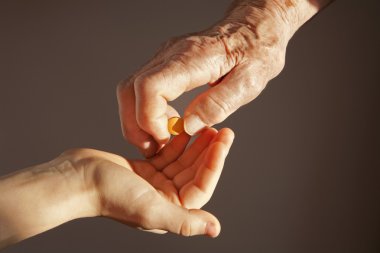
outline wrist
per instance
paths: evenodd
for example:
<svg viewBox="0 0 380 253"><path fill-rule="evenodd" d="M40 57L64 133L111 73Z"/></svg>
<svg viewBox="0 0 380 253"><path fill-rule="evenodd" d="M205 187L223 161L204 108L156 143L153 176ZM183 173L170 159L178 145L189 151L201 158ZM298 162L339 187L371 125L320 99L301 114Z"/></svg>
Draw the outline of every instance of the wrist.
<svg viewBox="0 0 380 253"><path fill-rule="evenodd" d="M74 165L73 161L63 154L61 156L49 162L22 170L0 179L0 233L0 248L29 237L43 232L64 223L77 218L95 216L96 212L92 190L85 182L85 169Z"/></svg>
<svg viewBox="0 0 380 253"><path fill-rule="evenodd" d="M77 203L79 207L74 214L74 218L92 217L101 215L101 200L99 196L99 190L96 183L96 177L98 169L98 159L90 155L91 150L81 149L73 149L65 152L53 161L54 162L60 164L68 164L69 169L66 174L61 172L61 174L66 180L66 184L71 185L70 193L72 197L72 202Z"/></svg>
<svg viewBox="0 0 380 253"><path fill-rule="evenodd" d="M236 66L242 64L252 64L253 61L260 62L260 66L264 69L261 73L260 78L270 80L281 72L285 63L285 57L286 47L290 38L290 33L289 29L282 20L275 18L271 12L249 6L250 7L234 8L227 17L210 29L206 31L207 35L217 37L224 47L226 53L225 56L228 62L234 62L228 65ZM249 15L244 15L245 12L249 12Z"/></svg>
<svg viewBox="0 0 380 253"><path fill-rule="evenodd" d="M314 15L329 1L327 0L314 0L310 1L304 0L286 0L288 1L278 0L263 1L257 0L235 0L228 11L226 16L222 23L238 23L246 26L251 30L252 30L256 37L270 37L276 40L279 44L286 45L296 31L308 20Z"/></svg>
<svg viewBox="0 0 380 253"><path fill-rule="evenodd" d="M113 205L114 201L114 196L119 193L114 191L115 186L120 184L118 174L130 173L132 169L129 163L125 158L112 154L100 151L89 149L76 149L67 151L60 156L59 159L68 159L72 164L72 166L76 172L75 180L77 180L76 195L82 196L82 203L86 204L87 208L87 212L79 216L81 217L100 216L104 216L113 218L113 212L118 208ZM127 183L120 188L126 189Z"/></svg>
<svg viewBox="0 0 380 253"><path fill-rule="evenodd" d="M51 214L51 221L61 223L80 218L97 216L97 205L96 192L91 181L89 179L92 168L88 168L82 164L74 160L73 156L62 155L47 163L34 167L31 172L32 174L37 173L35 177L36 187L38 187L43 195L40 199L43 207L47 213Z"/></svg>

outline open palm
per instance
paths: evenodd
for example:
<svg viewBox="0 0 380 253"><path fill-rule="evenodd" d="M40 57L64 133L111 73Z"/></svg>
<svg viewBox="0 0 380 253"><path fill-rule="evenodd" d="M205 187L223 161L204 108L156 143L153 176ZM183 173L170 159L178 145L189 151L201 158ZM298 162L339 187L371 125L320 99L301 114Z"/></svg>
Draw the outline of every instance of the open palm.
<svg viewBox="0 0 380 253"><path fill-rule="evenodd" d="M191 137L185 133L176 137L160 152L155 156L149 160L140 160L131 162L132 167L135 172L151 184L156 190L173 203L188 208L201 208L211 197L221 173L225 159L233 140L233 132L229 129L223 129L219 131L209 128L202 132L198 138L186 149Z"/></svg>
<svg viewBox="0 0 380 253"><path fill-rule="evenodd" d="M97 191L96 198L100 199L99 213L103 216L109 217L133 226L154 232L168 231L187 236L201 234L206 234L213 237L218 235L220 230L220 223L212 214L200 209L211 197L221 173L224 162L234 138L233 132L229 129L216 130L211 128L205 130L187 147L191 137L185 133L175 137L156 155L148 160L128 160L115 154L94 150L82 150L74 156L70 153L65 153L74 163L83 164L93 173L86 173L90 178L89 182L95 182ZM81 159L73 159L77 156Z"/></svg>

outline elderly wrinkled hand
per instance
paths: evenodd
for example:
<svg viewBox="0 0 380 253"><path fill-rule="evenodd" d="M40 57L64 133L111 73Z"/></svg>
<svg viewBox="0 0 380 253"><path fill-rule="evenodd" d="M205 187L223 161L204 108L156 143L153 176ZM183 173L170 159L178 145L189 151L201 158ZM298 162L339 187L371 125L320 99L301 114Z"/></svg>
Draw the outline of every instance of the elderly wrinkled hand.
<svg viewBox="0 0 380 253"><path fill-rule="evenodd" d="M192 135L201 129L221 122L240 107L255 99L270 80L280 73L284 66L286 46L293 33L308 19L318 11L317 1L300 0L296 1L257 1L236 1L233 5L224 19L205 31L169 40L149 62L128 79L120 83L118 87L118 94L119 110L124 137L139 148L147 158L153 155L170 140L167 128L167 121L169 117L178 116L178 112L167 103L176 99L184 93L205 84L209 84L210 88L195 98L187 107L184 114L185 129L188 134Z"/></svg>

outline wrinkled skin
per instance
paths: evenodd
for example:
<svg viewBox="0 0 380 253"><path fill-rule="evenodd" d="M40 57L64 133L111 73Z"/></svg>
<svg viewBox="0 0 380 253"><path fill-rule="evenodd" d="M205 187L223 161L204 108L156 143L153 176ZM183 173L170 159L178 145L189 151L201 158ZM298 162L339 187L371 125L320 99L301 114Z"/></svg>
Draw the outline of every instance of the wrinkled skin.
<svg viewBox="0 0 380 253"><path fill-rule="evenodd" d="M286 47L289 40L297 29L322 7L316 4L320 1L294 0L281 1L271 0L235 1L224 19L205 31L191 34L169 40L150 61L128 79L119 83L117 91L120 117L125 138L140 149L147 158L153 155L169 140L169 134L167 130L167 118L179 115L168 103L184 93L202 85L209 84L210 88L194 99L187 107L184 114L185 129L188 134L193 135L201 129L221 122L243 105L247 104L258 96L270 80L280 73L284 66Z"/></svg>
<svg viewBox="0 0 380 253"><path fill-rule="evenodd" d="M195 98L187 108L185 112L185 128L187 133L193 134L206 126L211 126L222 121L241 106L253 100L264 88L268 80L273 77L281 70L284 56L282 48L274 42L270 45L263 45L259 42L254 42L254 33L244 26L236 25L227 25L219 27L220 32L210 31L179 38L169 41L152 60L131 78L119 85L118 92L120 107L120 113L123 124L124 135L129 141L140 148L148 157L154 154L157 149L168 141L167 118L179 115L167 102L176 99L183 93L205 84L209 84L213 87ZM189 123L189 119L196 123Z"/></svg>

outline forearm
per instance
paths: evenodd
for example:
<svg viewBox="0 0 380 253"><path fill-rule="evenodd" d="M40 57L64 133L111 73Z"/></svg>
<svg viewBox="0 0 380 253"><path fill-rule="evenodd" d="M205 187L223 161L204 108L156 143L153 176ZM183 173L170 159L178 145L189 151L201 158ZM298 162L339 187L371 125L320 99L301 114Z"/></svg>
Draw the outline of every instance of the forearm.
<svg viewBox="0 0 380 253"><path fill-rule="evenodd" d="M91 201L91 193L82 179L84 171L80 168L75 168L70 161L57 158L51 162L25 169L19 172L0 178L0 249L14 243L45 231L71 220L82 217L95 216L94 205Z"/></svg>
<svg viewBox="0 0 380 253"><path fill-rule="evenodd" d="M252 27L259 36L260 34L260 28L266 32L273 31L280 36L287 42L300 27L322 9L334 0L235 0L230 7L224 20L223 23L234 22L242 23Z"/></svg>

